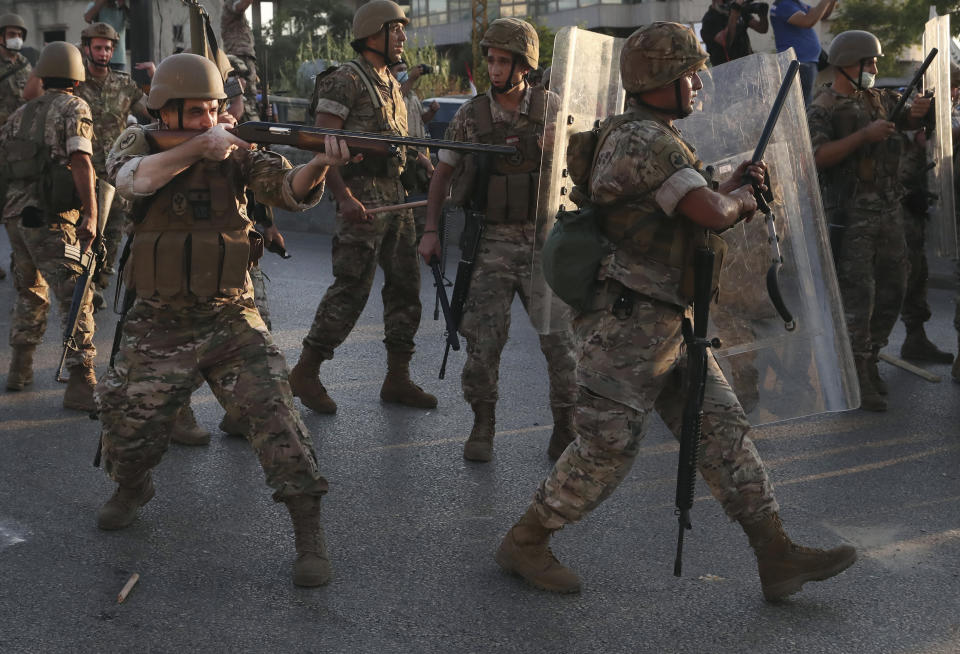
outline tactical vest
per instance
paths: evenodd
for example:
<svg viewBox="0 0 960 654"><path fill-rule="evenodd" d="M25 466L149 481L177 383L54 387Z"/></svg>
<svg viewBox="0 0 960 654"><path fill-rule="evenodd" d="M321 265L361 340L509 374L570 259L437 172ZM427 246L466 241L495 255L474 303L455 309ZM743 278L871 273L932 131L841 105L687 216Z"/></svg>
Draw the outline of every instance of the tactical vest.
<svg viewBox="0 0 960 654"><path fill-rule="evenodd" d="M656 191L611 207L605 207L600 220L601 233L613 244L626 260L650 260L670 269L669 277L679 281L678 295L687 300L693 300L693 252L697 246L707 244L715 251L715 259L713 289L717 288L726 244L717 234L698 226L682 215L667 216L659 207L654 211L642 210L636 206ZM616 128L630 121L644 119L628 113L612 117L602 125L590 171L591 175L605 140ZM694 161L694 167L712 184L710 171L704 171L702 163L686 143L666 126L656 121L643 121L652 123L665 134L676 140L690 160ZM663 293L659 286L633 289L655 298Z"/></svg>
<svg viewBox="0 0 960 654"><path fill-rule="evenodd" d="M857 199L871 194L883 199L899 194L899 163L903 144L897 133L884 141L866 145L838 164L820 172L820 178L823 185L823 199L826 210L857 206ZM882 101L883 90L868 89L862 92L862 102L845 101L840 108L836 109L838 99L832 92L823 92L817 95L812 103L829 111L834 138L840 139L850 135L877 119L886 119L887 113Z"/></svg>
<svg viewBox="0 0 960 654"><path fill-rule="evenodd" d="M403 171L406 160L406 146L400 146L397 157L381 156L369 156L358 162L351 162L340 168L341 179L349 179L355 177L399 177ZM377 125L374 133L396 136L403 136L392 124L388 106L384 103L374 80L372 80L362 65L356 61L350 61L342 65L351 69L360 79L375 110ZM318 91L322 80L341 68L334 66L317 75L314 92L310 106L315 109L319 95ZM401 98L394 111L400 110L406 114L406 104ZM353 129L349 123L349 115L342 129L349 130Z"/></svg>
<svg viewBox="0 0 960 654"><path fill-rule="evenodd" d="M61 94L46 93L27 104L24 108L17 132L4 142L4 155L0 163L0 174L3 190L10 181L19 181L25 184L29 195L42 200L40 208L49 215L55 214L72 223L77 221L76 211L81 205L69 166L60 164L53 160L50 147L45 140L45 130L53 104Z"/></svg>
<svg viewBox="0 0 960 654"><path fill-rule="evenodd" d="M233 296L244 291L249 263L258 257L255 251L251 257L250 222L241 209L245 204L241 165L233 156L222 162L201 161L182 172L153 196L138 205L134 213L135 228L130 260L125 269L125 284L143 298L158 296L164 299L188 295L206 298L220 295Z"/></svg>
<svg viewBox="0 0 960 654"><path fill-rule="evenodd" d="M533 123L533 128L520 129L506 122L494 122L490 95L484 95L477 98L475 107L476 137L478 143L515 146L518 150L517 154L511 156L499 155L492 158L491 172L487 183L485 217L488 224L521 224L532 223L535 216L542 151L538 139L543 133L546 117L548 91L540 87L531 87L528 119Z"/></svg>

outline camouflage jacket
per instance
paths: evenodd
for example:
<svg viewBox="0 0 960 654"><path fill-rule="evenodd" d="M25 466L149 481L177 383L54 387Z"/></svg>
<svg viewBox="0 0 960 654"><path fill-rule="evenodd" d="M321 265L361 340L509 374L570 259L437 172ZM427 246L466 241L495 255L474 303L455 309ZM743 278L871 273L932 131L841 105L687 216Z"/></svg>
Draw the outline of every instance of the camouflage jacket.
<svg viewBox="0 0 960 654"><path fill-rule="evenodd" d="M855 209L871 211L882 211L898 206L903 193L899 178L900 159L905 145L903 133L897 132L885 141L862 146L837 165L818 171L824 207L828 213L840 210ZM823 87L806 110L813 151L823 144L844 138L879 118L885 119L897 104L900 95L888 90L870 89L847 96L839 94L830 87Z"/></svg>
<svg viewBox="0 0 960 654"><path fill-rule="evenodd" d="M245 17L243 12L239 12L234 9L236 0L224 0L220 25L223 50L229 54L254 57L255 53L254 37L250 26Z"/></svg>
<svg viewBox="0 0 960 654"><path fill-rule="evenodd" d="M55 97L44 126L43 143L50 148L50 156L54 164L66 167L73 153L81 153L92 154L93 124L90 108L84 100L66 91L53 89L47 91L41 98L53 93ZM37 188L23 180L10 180L3 215L4 219L19 216L26 206L43 206L43 200L30 191ZM38 102L39 97L22 106L14 112L0 130L0 149L9 138L20 132L25 109L33 102ZM74 212L70 217L73 221L79 216L79 212Z"/></svg>
<svg viewBox="0 0 960 654"><path fill-rule="evenodd" d="M86 81L80 83L76 94L87 102L90 108L94 124L93 155L92 160L98 176L106 176L106 159L115 141L127 126L127 117L131 112L133 107L144 95L140 88L135 84L130 76L124 73L110 70L104 79L100 80L88 75Z"/></svg>
<svg viewBox="0 0 960 654"><path fill-rule="evenodd" d="M603 263L600 274L601 278L611 278L644 295L678 306L684 306L688 303L679 292L683 261L668 262L643 254L654 241L665 241L667 250L672 242L680 244L672 250L683 252L688 246L690 220L676 213L677 204L689 192L708 185L702 162L696 158L693 146L684 141L679 130L645 108L635 108L630 112L636 119L620 125L611 131L600 148L589 177L591 201L605 209L605 231L620 218L623 223L617 230L631 232L631 240L625 242L614 239L617 248ZM648 229L635 230L639 221L646 221L657 230L652 235ZM641 237L648 241L643 249L634 242Z"/></svg>
<svg viewBox="0 0 960 654"><path fill-rule="evenodd" d="M0 83L0 125L3 125L11 114L24 104L22 93L31 74L32 69L26 58L18 52L13 61L0 58L0 77L6 76ZM15 69L16 72L6 75Z"/></svg>
<svg viewBox="0 0 960 654"><path fill-rule="evenodd" d="M241 82L243 86L243 102L244 112L238 120L240 122L259 121L260 117L255 98L256 84L249 66L245 60L238 56L230 54L228 59L233 69L234 74Z"/></svg>
<svg viewBox="0 0 960 654"><path fill-rule="evenodd" d="M298 201L293 194L292 183L293 176L302 166L294 167L281 155L266 150L236 151L232 156L241 159L241 168L244 182L248 189L255 193L258 202L290 211L304 211L316 205L322 196L324 185L319 183L302 201ZM147 127L133 126L126 129L117 140L109 154L106 166L109 180L127 200L134 202L133 216L137 216L143 205L154 194L137 194L133 192L133 178L140 160L152 153L144 132ZM246 207L240 207L241 212L246 216Z"/></svg>

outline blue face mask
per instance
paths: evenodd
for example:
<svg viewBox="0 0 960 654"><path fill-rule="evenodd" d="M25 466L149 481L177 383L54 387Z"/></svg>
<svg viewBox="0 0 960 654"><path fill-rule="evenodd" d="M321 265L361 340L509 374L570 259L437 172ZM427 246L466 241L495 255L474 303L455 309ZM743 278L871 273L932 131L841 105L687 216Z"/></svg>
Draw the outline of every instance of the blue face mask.
<svg viewBox="0 0 960 654"><path fill-rule="evenodd" d="M407 82L409 78L408 72L406 71L402 71L397 75L397 79L401 84Z"/></svg>

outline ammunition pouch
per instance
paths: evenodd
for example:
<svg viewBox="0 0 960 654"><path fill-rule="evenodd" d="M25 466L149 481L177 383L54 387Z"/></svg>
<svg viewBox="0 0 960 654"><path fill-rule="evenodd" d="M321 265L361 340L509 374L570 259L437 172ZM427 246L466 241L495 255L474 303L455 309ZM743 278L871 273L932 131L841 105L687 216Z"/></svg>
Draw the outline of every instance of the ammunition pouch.
<svg viewBox="0 0 960 654"><path fill-rule="evenodd" d="M486 219L488 224L522 224L532 221L534 214L533 208L536 204L539 179L539 171L527 173L520 173L508 175L491 174L489 178L486 199Z"/></svg>
<svg viewBox="0 0 960 654"><path fill-rule="evenodd" d="M378 177L395 178L400 177L404 169L404 162L402 157L388 156L369 156L358 162L352 162L345 165L340 169L341 178L345 180L362 177Z"/></svg>
<svg viewBox="0 0 960 654"><path fill-rule="evenodd" d="M49 212L55 214L61 214L73 211L81 208L82 204L77 194L72 172L69 168L52 164L43 179L43 196Z"/></svg>
<svg viewBox="0 0 960 654"><path fill-rule="evenodd" d="M249 247L248 267L254 267L264 255L264 240L262 235L256 230L248 231Z"/></svg>
<svg viewBox="0 0 960 654"><path fill-rule="evenodd" d="M424 167L417 162L418 151L413 148L408 148L406 163L400 177L401 184L409 195L417 195L426 193L429 189L430 177Z"/></svg>
<svg viewBox="0 0 960 654"><path fill-rule="evenodd" d="M34 206L29 206L24 208L21 214L21 223L24 228L29 228L31 229L43 227L48 224L47 216L44 211Z"/></svg>

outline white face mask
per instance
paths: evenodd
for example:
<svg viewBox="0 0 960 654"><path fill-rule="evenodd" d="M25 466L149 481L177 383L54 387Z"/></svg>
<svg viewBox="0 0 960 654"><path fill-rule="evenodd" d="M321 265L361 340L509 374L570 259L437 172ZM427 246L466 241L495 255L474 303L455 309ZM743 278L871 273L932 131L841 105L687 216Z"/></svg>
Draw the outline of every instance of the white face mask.
<svg viewBox="0 0 960 654"><path fill-rule="evenodd" d="M13 51L20 51L23 45L23 40L19 37L14 37L6 40L6 49Z"/></svg>
<svg viewBox="0 0 960 654"><path fill-rule="evenodd" d="M876 78L876 74L863 71L860 76L860 84L861 88L866 89L871 88L874 86Z"/></svg>

